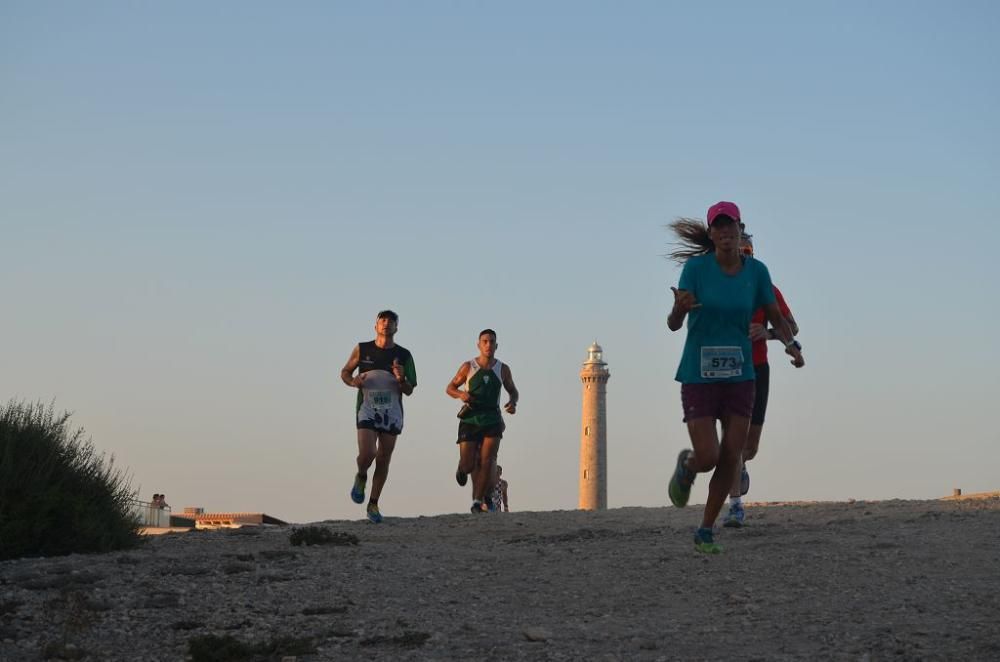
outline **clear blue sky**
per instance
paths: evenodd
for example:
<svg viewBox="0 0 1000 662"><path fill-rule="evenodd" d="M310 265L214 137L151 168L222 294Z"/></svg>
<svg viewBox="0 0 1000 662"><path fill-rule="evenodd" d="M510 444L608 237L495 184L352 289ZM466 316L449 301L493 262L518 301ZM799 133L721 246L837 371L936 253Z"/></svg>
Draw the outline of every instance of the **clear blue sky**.
<svg viewBox="0 0 1000 662"><path fill-rule="evenodd" d="M994 2L710 3L629 2L141 3L4 2L0 7L0 335L0 399L55 400L132 474L144 497L162 491L174 507L264 511L295 521L363 516L347 497L356 451L352 393L337 376L356 341L372 339L374 312L389 306L401 314L398 342L414 352L419 380L381 504L387 516L463 511L469 495L454 484L456 405L443 391L461 361L474 355L477 331L493 326L523 397L500 451L516 510L576 507L581 363L593 339L603 344L612 375L609 387L609 506L664 505L671 462L687 441L674 374L684 336L664 328L678 269L661 257L669 248L665 224L678 216L699 216L719 198L737 201L765 262L799 320L807 367L796 372L773 349L771 407L759 457L751 466L754 499L920 498L1000 488L1000 433L990 414L1000 388L996 251L1000 240L1000 10ZM703 501L708 481L701 479L692 498Z"/></svg>

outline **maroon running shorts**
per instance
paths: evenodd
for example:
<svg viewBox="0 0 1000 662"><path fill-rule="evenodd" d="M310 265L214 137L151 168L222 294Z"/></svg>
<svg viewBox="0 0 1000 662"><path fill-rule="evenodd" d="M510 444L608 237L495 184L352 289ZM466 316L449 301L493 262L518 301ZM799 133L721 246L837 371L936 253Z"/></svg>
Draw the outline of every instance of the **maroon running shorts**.
<svg viewBox="0 0 1000 662"><path fill-rule="evenodd" d="M752 416L755 397L755 384L754 380L735 382L682 384L681 393L685 422L696 419L706 417L721 419L728 415L742 416L748 418Z"/></svg>

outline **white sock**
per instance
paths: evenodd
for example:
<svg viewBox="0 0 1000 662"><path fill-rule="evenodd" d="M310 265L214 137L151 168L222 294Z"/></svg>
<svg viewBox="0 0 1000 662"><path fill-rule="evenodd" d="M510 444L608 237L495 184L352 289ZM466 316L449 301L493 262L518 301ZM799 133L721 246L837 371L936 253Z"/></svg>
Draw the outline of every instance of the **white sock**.
<svg viewBox="0 0 1000 662"><path fill-rule="evenodd" d="M733 506L742 505L742 501L740 496L731 496L730 499L730 505Z"/></svg>

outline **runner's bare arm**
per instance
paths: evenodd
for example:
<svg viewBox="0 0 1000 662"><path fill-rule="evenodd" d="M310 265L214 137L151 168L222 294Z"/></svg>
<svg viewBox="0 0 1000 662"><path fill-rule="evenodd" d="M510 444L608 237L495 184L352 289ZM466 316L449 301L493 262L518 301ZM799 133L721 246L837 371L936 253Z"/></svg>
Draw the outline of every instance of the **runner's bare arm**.
<svg viewBox="0 0 1000 662"><path fill-rule="evenodd" d="M777 303L773 303L763 306L766 318L767 318L774 330L776 337L784 343L790 343L794 338L791 327L788 322L779 310Z"/></svg>
<svg viewBox="0 0 1000 662"><path fill-rule="evenodd" d="M463 362L453 379L446 388L446 393L451 397L467 403L472 399L468 392L459 389L466 381L468 376L469 366L468 362Z"/></svg>
<svg viewBox="0 0 1000 662"><path fill-rule="evenodd" d="M501 369L501 374L503 386L509 395L509 400L505 407L505 411L512 415L516 413L516 408L519 397L519 393L513 381L511 370L505 362Z"/></svg>
<svg viewBox="0 0 1000 662"><path fill-rule="evenodd" d="M411 395L414 389L415 385L411 384L406 378L403 366L399 363L398 359L394 359L392 367L392 371L400 386L400 389L403 394L408 396Z"/></svg>
<svg viewBox="0 0 1000 662"><path fill-rule="evenodd" d="M688 312L692 309L700 306L695 297L690 291L684 290L680 290L674 287L670 287L674 295L674 305L668 317L667 322L668 328L672 331L676 331L680 329Z"/></svg>
<svg viewBox="0 0 1000 662"><path fill-rule="evenodd" d="M799 335L799 328L793 316L790 314L785 317L785 318L789 325L791 329L793 336Z"/></svg>
<svg viewBox="0 0 1000 662"><path fill-rule="evenodd" d="M361 375L353 376L354 371L358 366L360 362L360 350L357 344L353 350L347 362L341 370L341 379L347 386L355 388L359 387L363 384L363 379Z"/></svg>
<svg viewBox="0 0 1000 662"><path fill-rule="evenodd" d="M765 315L775 329L778 339L782 341L785 345L785 350L793 359L791 364L798 368L804 366L804 361L801 352L794 342L794 336L791 326L781 313L777 303L772 303L764 306Z"/></svg>
<svg viewBox="0 0 1000 662"><path fill-rule="evenodd" d="M767 328L766 324L751 323L749 329L749 336L752 342L763 340L765 341L773 338L772 329Z"/></svg>
<svg viewBox="0 0 1000 662"><path fill-rule="evenodd" d="M794 336L799 335L799 328L793 316L790 314L784 317L789 325ZM778 336L773 327L767 329L765 340L779 340ZM751 327L751 335L753 331ZM752 328L755 325L751 325Z"/></svg>

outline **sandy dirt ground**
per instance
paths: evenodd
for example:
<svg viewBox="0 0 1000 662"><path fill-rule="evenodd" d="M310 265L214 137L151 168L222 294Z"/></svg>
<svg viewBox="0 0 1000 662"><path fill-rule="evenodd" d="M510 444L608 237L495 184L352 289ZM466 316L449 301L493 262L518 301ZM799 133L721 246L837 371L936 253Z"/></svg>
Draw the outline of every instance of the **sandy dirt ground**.
<svg viewBox="0 0 1000 662"><path fill-rule="evenodd" d="M694 551L691 539L701 508L626 508L594 513L574 511L392 518L377 526L361 521L330 521L321 525L357 537L357 545L291 546L291 527L174 534L154 538L140 549L112 554L0 562L0 659L191 660L191 640L207 635L226 636L268 652L258 659L335 660L346 659L609 660L1000 659L1000 499L780 504L751 507L746 529L719 531L724 554L708 557Z"/></svg>

